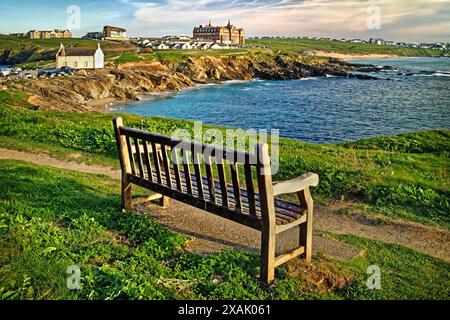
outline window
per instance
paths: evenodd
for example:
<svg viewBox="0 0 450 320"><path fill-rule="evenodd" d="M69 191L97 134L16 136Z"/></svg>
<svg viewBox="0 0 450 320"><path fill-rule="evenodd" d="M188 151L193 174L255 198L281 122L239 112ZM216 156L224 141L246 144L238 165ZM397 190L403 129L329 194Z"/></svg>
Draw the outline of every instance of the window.
<svg viewBox="0 0 450 320"><path fill-rule="evenodd" d="M87 68L88 67L88 63L87 60L84 64L84 67Z"/></svg>
<svg viewBox="0 0 450 320"><path fill-rule="evenodd" d="M78 67L78 63L76 62L74 62L74 67Z"/></svg>

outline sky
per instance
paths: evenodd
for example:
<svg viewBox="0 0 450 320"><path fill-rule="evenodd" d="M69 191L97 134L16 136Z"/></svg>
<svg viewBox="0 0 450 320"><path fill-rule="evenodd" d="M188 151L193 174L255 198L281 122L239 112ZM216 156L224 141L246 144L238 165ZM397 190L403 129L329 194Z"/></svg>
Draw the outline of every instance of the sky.
<svg viewBox="0 0 450 320"><path fill-rule="evenodd" d="M380 37L388 40L418 42L450 41L450 0L247 0L100 0L96 1L82 0L0 0L0 33L26 32L33 29L69 28L75 36L83 36L86 32L101 31L104 25L112 25L126 28L129 36L191 35L193 27L211 21L213 25L225 25L230 19L233 24L244 28L247 36L313 36L339 38L361 38Z"/></svg>

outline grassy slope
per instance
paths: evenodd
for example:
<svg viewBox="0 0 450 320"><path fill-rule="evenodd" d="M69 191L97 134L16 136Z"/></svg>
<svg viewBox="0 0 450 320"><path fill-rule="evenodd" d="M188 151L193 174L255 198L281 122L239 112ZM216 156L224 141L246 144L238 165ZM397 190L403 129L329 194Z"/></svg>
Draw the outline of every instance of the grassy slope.
<svg viewBox="0 0 450 320"><path fill-rule="evenodd" d="M177 63L185 60L190 57L225 55L248 55L252 56L259 55L271 54L280 52L284 54L299 54L305 51L315 51L334 52L346 54L388 54L402 56L439 56L444 53L441 51L426 49L400 48L389 46L381 46L366 44L349 43L336 41L293 39L260 39L256 40L247 40L247 48L232 50L189 50L185 51L175 50L168 50L156 51L153 53L136 53L132 52L126 53L108 55L107 60L113 60L119 64L128 62L145 61L167 61Z"/></svg>
<svg viewBox="0 0 450 320"><path fill-rule="evenodd" d="M57 50L62 42L65 46L84 47L96 47L99 42L101 43L102 47L106 52L115 51L134 49L134 46L125 43L106 41L91 40L74 38L64 39L32 39L12 37L8 36L0 35L0 49L17 49L28 48L32 47L40 50L49 49Z"/></svg>
<svg viewBox="0 0 450 320"><path fill-rule="evenodd" d="M14 161L0 161L0 238L2 250L0 256L0 299L193 299L313 299L317 298L334 299L447 299L449 294L449 264L402 247L351 237L339 237L345 241L362 248L368 253L349 262L332 261L317 256L312 267L307 267L298 260L283 268L279 268L277 284L270 288L259 288L257 280L259 257L255 254L234 250L210 256L204 256L183 252L182 247L188 240L163 228L142 215L123 213L118 210L120 201L118 183L105 177L47 168ZM66 268L72 265L81 266L82 278L82 288L79 292L66 290ZM366 290L366 268L373 264L380 265L382 274L382 290Z"/></svg>
<svg viewBox="0 0 450 320"><path fill-rule="evenodd" d="M306 51L311 51L318 50L328 52L335 52L347 54L351 53L356 54L390 54L402 56L432 56L441 55L442 51L407 48L398 48L390 46L378 46L366 44L358 44L333 41L310 40L300 39L262 39L258 40L248 40L248 48L231 50L168 50L156 51L152 53L136 53L133 46L128 44L113 42L101 42L107 61L113 61L118 64L130 62L145 61L166 61L174 63L178 63L184 61L190 57L229 55L249 55L253 56L258 55L262 56L280 51L286 54L297 54ZM0 49L25 50L36 50L38 51L27 60L17 66L32 68L52 63L52 60L47 60L58 47L62 43L67 46L93 47L97 45L98 41L94 40L74 39L43 39L33 40L4 36L0 35ZM254 46L262 47L257 49L251 48Z"/></svg>
<svg viewBox="0 0 450 320"><path fill-rule="evenodd" d="M343 42L337 41L319 40L297 39L251 39L253 40L247 40L247 46L255 46L268 47L277 50L298 53L305 51L316 51L334 52L346 54L388 54L402 56L439 56L443 54L443 52L438 50L407 48L400 48L393 46L381 46L368 44Z"/></svg>
<svg viewBox="0 0 450 320"><path fill-rule="evenodd" d="M289 179L300 175L307 171L317 172L321 178L321 185L314 190L315 194L326 200L341 199L355 199L360 203L367 205L369 210L378 211L390 215L450 227L449 205L450 184L448 173L448 162L450 147L450 131L438 130L421 133L416 133L386 138L377 138L339 145L315 145L289 139L281 139L280 150L280 170L274 179ZM37 112L0 107L0 135L2 139L2 145L18 148L50 148L53 153L61 152L63 156L80 150L89 156L84 158L92 159L91 155L96 155L94 160L116 165L116 148L111 123L112 115L102 114L81 114L45 112ZM178 128L192 129L192 122L161 118L148 118L125 115L126 124L169 135ZM8 91L0 92L0 100L12 100Z"/></svg>
<svg viewBox="0 0 450 320"><path fill-rule="evenodd" d="M166 61L174 63L177 63L185 61L190 57L213 56L218 56L231 55L236 56L245 55L249 55L253 53L253 51L245 50L189 50L185 51L177 50L164 50L162 51L155 51L152 53L138 53L134 52L120 53L111 53L106 56L107 61L113 61L118 64L126 63L130 62L149 61Z"/></svg>
<svg viewBox="0 0 450 320"><path fill-rule="evenodd" d="M20 38L0 35L0 57L3 52L9 52L8 54L9 60L16 62L22 62L15 65L18 66L33 69L37 67L50 66L54 63L54 57L61 43L67 46L95 48L100 41L93 40L78 39L74 38L68 39L34 39ZM104 52L108 54L114 52L124 52L135 51L135 46L125 43L106 41L101 41L101 45Z"/></svg>

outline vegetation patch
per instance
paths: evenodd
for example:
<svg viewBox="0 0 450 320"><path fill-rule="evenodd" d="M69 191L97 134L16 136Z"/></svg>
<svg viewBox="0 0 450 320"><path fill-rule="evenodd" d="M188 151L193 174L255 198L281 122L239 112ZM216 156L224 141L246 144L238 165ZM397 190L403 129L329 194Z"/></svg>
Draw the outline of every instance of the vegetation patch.
<svg viewBox="0 0 450 320"><path fill-rule="evenodd" d="M333 52L345 54L384 54L402 56L439 56L445 53L442 51L438 50L415 48L403 48L394 46L378 45L326 40L300 39L290 39L269 38L265 39L247 39L247 46L254 46L270 48L273 50L277 50L288 53L301 53L307 51L316 51Z"/></svg>
<svg viewBox="0 0 450 320"><path fill-rule="evenodd" d="M324 145L312 144L290 139L280 139L280 168L274 179L281 180L294 178L308 171L318 173L321 179L319 187L314 189L315 196L328 200L345 199L356 200L368 205L375 211L422 222L438 224L448 228L450 224L450 184L448 172L449 149L448 144L448 130L435 131L409 134L415 142L413 149L404 146L403 141L408 140L408 135L386 138L400 143L391 143L389 148L379 142L380 138L369 139L351 144L335 145ZM22 148L35 146L39 148L47 146L69 150L70 152L81 151L117 164L117 151L111 120L113 115L92 113L84 114L53 112L39 112L0 106L0 136L6 138L4 144L12 145L16 140ZM178 129L193 131L193 122L155 117L150 118L123 114L126 125L168 135ZM417 150L424 151L417 154ZM214 127L220 130L226 129Z"/></svg>
<svg viewBox="0 0 450 320"><path fill-rule="evenodd" d="M120 211L120 188L117 182L106 177L47 168L14 161L0 162L0 238L2 249L0 256L0 299L249 299L432 299L447 298L449 293L449 264L405 248L343 235L338 238L366 250L366 255L347 262L332 261L317 255L312 266L307 266L301 261L292 261L286 267L278 268L278 281L272 287L260 287L257 278L259 271L259 255L239 250L229 250L207 256L184 252L183 247L188 239L165 229L145 216ZM379 265L382 271L382 290L368 290L366 269L373 264ZM67 267L75 265L81 268L81 290L67 290Z"/></svg>

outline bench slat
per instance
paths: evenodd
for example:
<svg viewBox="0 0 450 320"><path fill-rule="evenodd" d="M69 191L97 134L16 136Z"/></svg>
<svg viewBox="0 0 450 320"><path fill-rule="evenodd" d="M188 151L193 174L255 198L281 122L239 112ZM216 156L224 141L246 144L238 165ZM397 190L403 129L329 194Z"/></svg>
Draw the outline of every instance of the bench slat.
<svg viewBox="0 0 450 320"><path fill-rule="evenodd" d="M222 204L224 207L228 207L228 201L227 186L225 173L224 168L223 159L215 159L218 161L217 166L219 178L221 196L222 200Z"/></svg>
<svg viewBox="0 0 450 320"><path fill-rule="evenodd" d="M215 183L212 169L211 162L211 157L208 156L206 160L205 158L205 165L207 177L208 187L210 199L210 202L216 204L215 187Z"/></svg>
<svg viewBox="0 0 450 320"><path fill-rule="evenodd" d="M144 157L146 165L148 179L153 182L153 172L150 157L149 153L148 146L147 142L144 139L143 143L144 153Z"/></svg>
<svg viewBox="0 0 450 320"><path fill-rule="evenodd" d="M144 173L143 164L142 158L141 151L138 139L137 138L133 138L134 142L136 151L136 155L138 162L139 175L142 177L144 177Z"/></svg>
<svg viewBox="0 0 450 320"><path fill-rule="evenodd" d="M194 150L193 149L194 165L194 169L196 180L198 182L198 181L202 181L202 177L201 173L200 162L199 154ZM200 199L204 200L204 192L203 183L198 183L197 184L197 192L198 190L199 197Z"/></svg>
<svg viewBox="0 0 450 320"><path fill-rule="evenodd" d="M163 143L161 146L161 151L163 159L164 166L164 170L166 175L166 183L169 188L172 188L172 176L170 172L170 166L167 154L167 148Z"/></svg>
<svg viewBox="0 0 450 320"><path fill-rule="evenodd" d="M238 173L238 165L239 164L235 163L234 164L230 164L230 165L232 180L233 189L235 202L235 206L238 211L242 212L242 203L240 189Z"/></svg>
<svg viewBox="0 0 450 320"><path fill-rule="evenodd" d="M254 186L252 176L252 166L247 163L245 164L244 165L244 171L246 183L246 188L249 206L251 216L252 215L256 215L256 211L255 196Z"/></svg>
<svg viewBox="0 0 450 320"><path fill-rule="evenodd" d="M130 163L132 174L136 174L135 162L134 158L134 154L132 150L132 146L131 144L130 137L128 136L126 136L126 141L128 152Z"/></svg>
<svg viewBox="0 0 450 320"><path fill-rule="evenodd" d="M159 184L163 183L162 182L161 175L161 168L158 154L158 150L156 146L156 143L152 142L151 145L152 145L153 155L155 165L156 177Z"/></svg>
<svg viewBox="0 0 450 320"><path fill-rule="evenodd" d="M177 187L177 188L179 191L183 191L181 182L181 178L179 169L179 165L178 152L176 148L172 148L172 154L174 171L175 175L175 179Z"/></svg>
<svg viewBox="0 0 450 320"><path fill-rule="evenodd" d="M190 170L189 165L189 159L188 152L190 152L186 149L183 149L182 151L183 155L183 159L184 175L186 183L187 193L192 195L192 186Z"/></svg>

